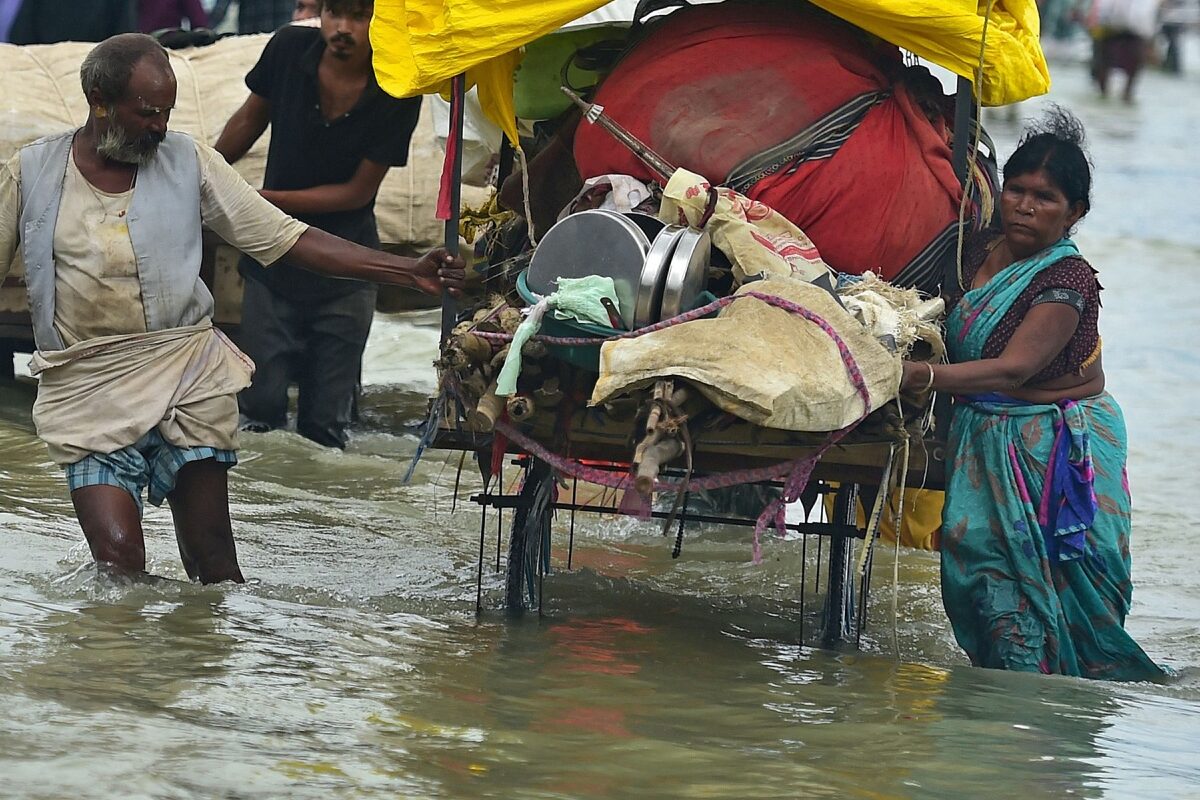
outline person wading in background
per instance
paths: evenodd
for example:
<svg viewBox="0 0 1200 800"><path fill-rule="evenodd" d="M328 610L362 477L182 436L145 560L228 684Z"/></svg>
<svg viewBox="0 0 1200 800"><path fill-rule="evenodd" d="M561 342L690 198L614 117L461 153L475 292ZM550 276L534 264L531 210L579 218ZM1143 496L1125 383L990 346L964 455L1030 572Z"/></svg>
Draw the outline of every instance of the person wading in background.
<svg viewBox="0 0 1200 800"><path fill-rule="evenodd" d="M182 561L189 576L204 582L241 581L229 516L226 470L237 461L237 391L247 385L254 366L212 325L213 297L200 278L203 226L267 266L281 260L330 275L413 287L430 294L457 293L463 282L462 262L437 249L418 260L394 256L356 245L295 220L262 198L211 148L167 127L176 99L176 80L165 50L150 36L133 33L112 37L94 48L81 64L81 84L90 108L84 127L31 142L0 167L0 281L18 257L24 265L36 347L30 371L39 378L33 420L54 461L64 467L76 514L96 561L124 573L143 573L146 559L141 517L143 488L152 503L170 502Z"/></svg>
<svg viewBox="0 0 1200 800"><path fill-rule="evenodd" d="M373 4L364 0L324 0L320 28L287 25L276 33L245 80L252 93L228 122L215 146L232 164L242 157L268 127L272 127L262 195L282 210L314 226L369 247L380 246L374 211L375 196L389 167L404 165L420 109L420 98L398 100L385 94L374 79L368 35ZM253 384L238 397L246 430L268 430L287 426L288 386L294 379L299 385L296 429L301 435L326 446L344 448L360 378L362 358L375 308L375 286L317 276L286 260L268 270L245 258L240 269L246 277L240 343L258 366Z"/></svg>
<svg viewBox="0 0 1200 800"><path fill-rule="evenodd" d="M238 34L268 33L273 32L290 21L297 21L317 16L317 0L240 0L237 9L237 30ZM232 0L217 0L209 13L210 24L215 27L221 24L228 12Z"/></svg>

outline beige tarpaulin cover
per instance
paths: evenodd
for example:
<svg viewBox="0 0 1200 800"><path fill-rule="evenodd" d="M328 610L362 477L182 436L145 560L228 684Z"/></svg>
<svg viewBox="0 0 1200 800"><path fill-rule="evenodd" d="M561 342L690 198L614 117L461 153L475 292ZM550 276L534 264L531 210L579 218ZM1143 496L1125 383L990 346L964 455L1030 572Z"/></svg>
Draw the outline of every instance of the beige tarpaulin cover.
<svg viewBox="0 0 1200 800"><path fill-rule="evenodd" d="M466 71L469 86L479 84L481 105L491 119L514 137L513 73L520 47L604 5L601 0L376 0L371 30L375 70L382 88L397 97L444 91L450 78ZM1039 42L1040 25L1036 0L868 0L813 0L817 6L889 42L974 81L982 49L984 65L982 82L977 91L985 105L1004 105L1045 93L1050 87L1049 73Z"/></svg>
<svg viewBox="0 0 1200 800"><path fill-rule="evenodd" d="M80 88L79 68L92 43L64 43L55 45L19 46L0 44L0 71L4 84L0 97L0 159L7 160L17 148L38 138L84 124L88 108ZM177 105L171 117L170 128L190 134L210 145L214 144L226 122L249 94L243 78L257 60L270 35L229 36L209 46L169 52L178 83ZM425 248L443 243L444 226L434 215L443 156L435 141L429 98L413 137L407 167L393 168L383 182L375 207L382 242ZM252 186L261 186L270 130L235 167ZM484 197L482 190L464 186L464 202L477 204Z"/></svg>
<svg viewBox="0 0 1200 800"><path fill-rule="evenodd" d="M720 409L764 427L810 432L831 431L845 427L897 396L901 374L900 359L889 352L825 290L802 281L781 277L747 283L738 293L751 291L780 297L802 306L830 323L846 344L866 382L872 403L865 409L837 347L823 329L802 317L752 298L736 301L722 310L717 318L691 321L633 339L608 342L601 349L600 374L589 403L594 405L663 377L685 378Z"/></svg>

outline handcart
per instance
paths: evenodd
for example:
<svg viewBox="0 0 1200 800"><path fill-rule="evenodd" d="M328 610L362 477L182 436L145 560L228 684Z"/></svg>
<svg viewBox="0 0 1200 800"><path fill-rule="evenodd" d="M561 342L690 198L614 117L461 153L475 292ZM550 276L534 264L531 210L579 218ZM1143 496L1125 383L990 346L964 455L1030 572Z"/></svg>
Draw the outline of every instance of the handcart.
<svg viewBox="0 0 1200 800"><path fill-rule="evenodd" d="M665 315L661 295L650 323L626 317L639 300L609 308L611 327L574 323L551 325L519 349L526 363L522 384L505 398L496 392L495 372L505 363L524 307L539 299L530 288L531 235L498 223L487 233L485 294L465 303L443 298L440 394L432 400L423 447L473 454L484 477L484 489L470 498L481 507L477 605L482 612L482 579L495 510L496 569L505 571L504 605L512 613L542 609L552 549L566 551L558 563L571 570L577 514L632 513L662 522L678 556L689 526L710 523L753 528L755 545L768 529L801 537L803 555L798 584L802 614L808 591L824 598L817 640L823 645L861 638L866 622L874 544L884 515L902 511L894 499L907 485L940 490L944 477L948 398L896 398L841 430L811 433L760 426L695 400L685 382L662 377L649 383L633 402L588 403L588 382L596 380L591 362L604 342L715 313L729 296L682 304ZM972 12L948 8L942 23L961 26L952 36L931 26L929 8L867 0L829 0L817 4L825 11L959 74L952 115L954 171L968 196L985 182L987 162L995 158L977 122L979 105L1013 102L1046 90L1045 65L1036 44L1036 12L1032 1ZM376 65L384 87L398 95L428 88L439 67L434 44L377 9ZM447 246L455 250L460 234L453 130L462 128L464 74L444 73L451 82L452 133L447 162ZM739 486L737 494L762 498L766 508L751 510L696 502L701 493L716 493ZM666 179L670 164L614 122L608 128ZM576 96L567 63L563 68L563 91L579 102L589 123L603 114ZM609 487L602 502L579 500L581 484ZM947 282L956 278L957 252L949 251L938 265ZM502 475L506 463L521 470L518 488L506 491ZM635 16L686 3L642 0ZM512 173L513 151L507 145L501 156L501 183ZM510 42L515 48L546 34L545 27ZM492 33L447 28L442 37ZM805 509L801 519L787 519L788 503ZM526 219L531 210L528 174L523 192ZM568 0L556 0L553 13L568 14ZM1015 81L993 73L1008 68L1021 73ZM408 68L427 57L428 74ZM1003 18L988 41L993 12ZM534 135L525 146L544 144L549 137ZM388 52L389 31L397 31L396 48ZM976 58L965 54L964 41L979 49ZM552 535L555 518L565 522L558 536ZM501 73L514 61L495 58ZM936 358L939 354L915 352L910 358ZM645 496L656 493L659 503L646 504ZM599 4L580 0L582 12ZM397 72L385 76L380 63Z"/></svg>

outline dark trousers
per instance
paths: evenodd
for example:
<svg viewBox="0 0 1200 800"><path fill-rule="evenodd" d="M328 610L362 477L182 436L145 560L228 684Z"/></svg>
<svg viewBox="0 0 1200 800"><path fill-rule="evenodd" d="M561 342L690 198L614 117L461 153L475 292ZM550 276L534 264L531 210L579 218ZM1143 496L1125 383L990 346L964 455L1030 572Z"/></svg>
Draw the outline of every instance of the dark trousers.
<svg viewBox="0 0 1200 800"><path fill-rule="evenodd" d="M286 426L289 383L298 383L297 432L321 445L344 448L360 381L362 358L375 308L376 290L373 286L322 302L292 303L252 278L245 283L239 344L257 365L252 384L239 395L239 409L249 427L281 428Z"/></svg>

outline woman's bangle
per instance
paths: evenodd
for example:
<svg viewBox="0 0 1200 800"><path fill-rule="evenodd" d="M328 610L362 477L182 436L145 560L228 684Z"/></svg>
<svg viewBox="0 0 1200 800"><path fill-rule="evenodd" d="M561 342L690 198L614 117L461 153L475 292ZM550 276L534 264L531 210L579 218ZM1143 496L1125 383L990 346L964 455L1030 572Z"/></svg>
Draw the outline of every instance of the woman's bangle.
<svg viewBox="0 0 1200 800"><path fill-rule="evenodd" d="M935 378L935 373L933 364L930 362L926 362L929 372L928 380L926 384L920 391L921 394L929 391L932 389Z"/></svg>

